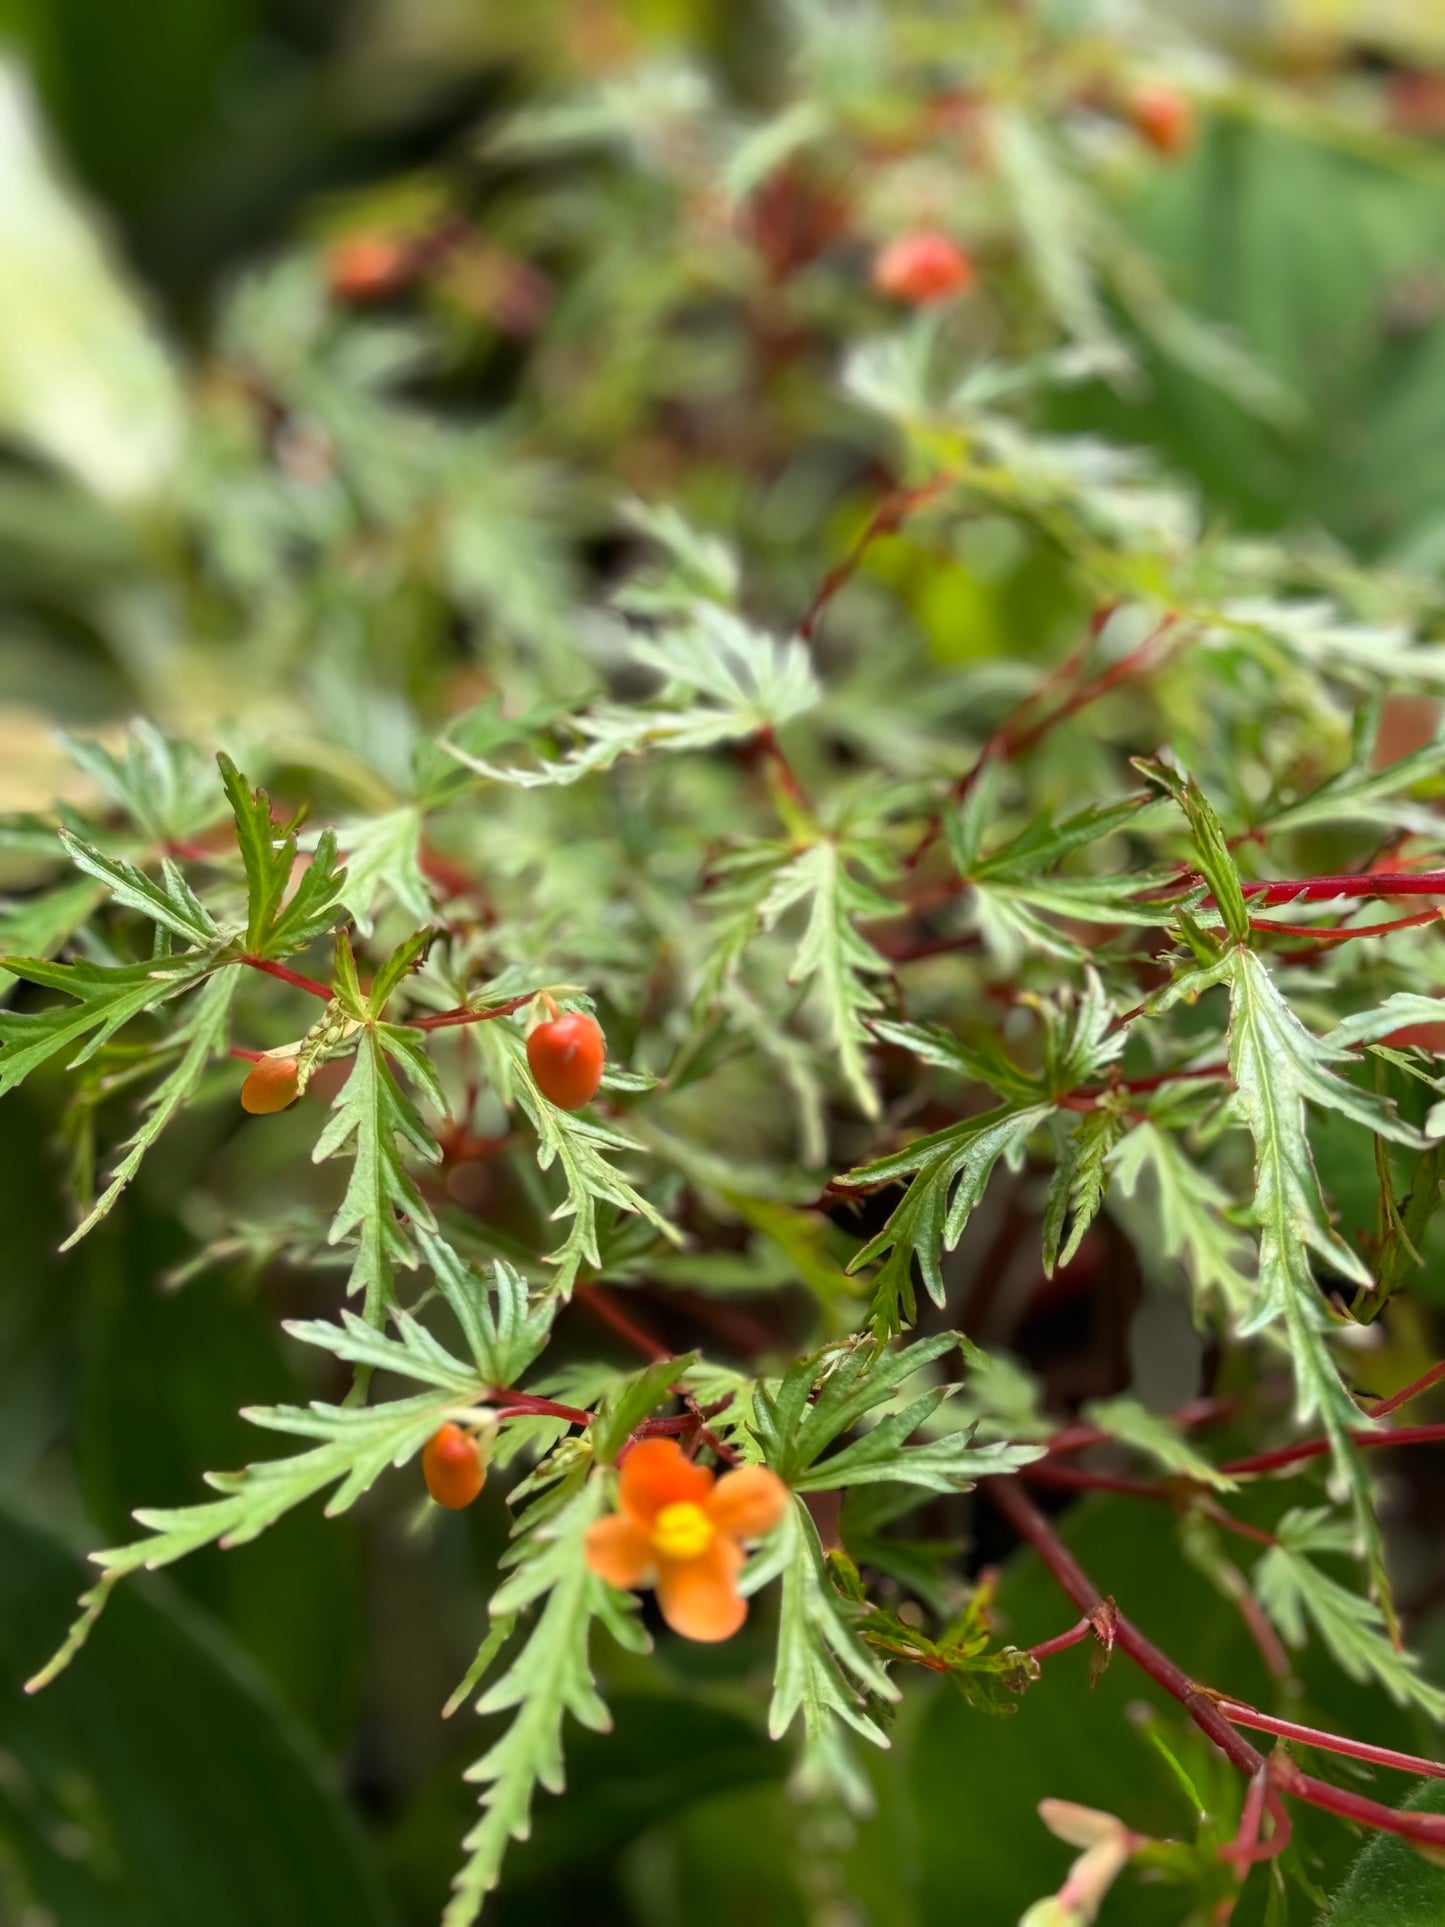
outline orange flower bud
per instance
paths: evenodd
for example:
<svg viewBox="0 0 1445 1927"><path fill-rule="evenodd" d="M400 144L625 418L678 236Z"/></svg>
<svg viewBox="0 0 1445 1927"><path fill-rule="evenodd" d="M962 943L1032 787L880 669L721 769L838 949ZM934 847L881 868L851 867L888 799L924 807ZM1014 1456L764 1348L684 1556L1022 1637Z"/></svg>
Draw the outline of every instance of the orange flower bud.
<svg viewBox="0 0 1445 1927"><path fill-rule="evenodd" d="M354 304L364 304L386 300L401 291L412 277L412 252L400 241L378 234L359 234L336 242L327 253L325 267L329 288L336 299Z"/></svg>
<svg viewBox="0 0 1445 1927"><path fill-rule="evenodd" d="M570 1012L540 1024L527 1036L527 1061L540 1091L558 1108L570 1111L580 1108L592 1100L601 1084L606 1055L605 1036L594 1018L583 1012Z"/></svg>
<svg viewBox="0 0 1445 1927"><path fill-rule="evenodd" d="M1136 90L1129 105L1129 119L1136 132L1162 156L1177 157L1188 149L1194 138L1194 116L1189 100L1172 87L1161 83L1146 83Z"/></svg>
<svg viewBox="0 0 1445 1927"><path fill-rule="evenodd" d="M266 1055L258 1059L243 1083L240 1096L243 1108L250 1114L265 1115L282 1111L294 1102L299 1094L299 1067L296 1059L289 1056Z"/></svg>
<svg viewBox="0 0 1445 1927"><path fill-rule="evenodd" d="M875 289L889 297L915 306L937 303L965 290L974 279L974 268L968 256L947 236L934 232L922 231L901 237L884 248L875 259L872 276Z"/></svg>
<svg viewBox="0 0 1445 1927"><path fill-rule="evenodd" d="M459 1510L469 1506L484 1488L486 1473L475 1442L454 1423L446 1423L427 1442L422 1455L423 1473L430 1496L438 1504L449 1509Z"/></svg>

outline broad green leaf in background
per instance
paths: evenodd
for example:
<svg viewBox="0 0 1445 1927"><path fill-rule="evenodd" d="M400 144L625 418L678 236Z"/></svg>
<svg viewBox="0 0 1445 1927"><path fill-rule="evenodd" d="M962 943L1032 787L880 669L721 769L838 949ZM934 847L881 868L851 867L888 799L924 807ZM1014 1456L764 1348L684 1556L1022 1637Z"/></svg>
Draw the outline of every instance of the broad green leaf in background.
<svg viewBox="0 0 1445 1927"><path fill-rule="evenodd" d="M304 1736L240 1651L216 1627L171 1592L120 1599L86 1656L86 1666L33 1699L20 1695L19 1682L45 1647L65 1598L84 1580L79 1562L50 1535L6 1508L0 1511L0 1741L8 1769L0 1804L0 1895L15 1902L17 1919L44 1916L68 1927L192 1927L201 1917L216 1927L309 1927L340 1917L362 1927L389 1927L391 1919L356 1826Z"/></svg>

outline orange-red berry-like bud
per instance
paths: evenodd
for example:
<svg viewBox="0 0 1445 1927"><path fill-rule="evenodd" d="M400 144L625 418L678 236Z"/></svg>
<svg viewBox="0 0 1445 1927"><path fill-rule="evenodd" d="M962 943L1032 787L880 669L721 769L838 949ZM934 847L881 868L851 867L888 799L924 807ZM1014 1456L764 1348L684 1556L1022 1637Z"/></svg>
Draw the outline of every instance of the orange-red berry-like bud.
<svg viewBox="0 0 1445 1927"><path fill-rule="evenodd" d="M454 1423L446 1423L434 1434L423 1449L422 1462L424 1476L429 1494L436 1503L449 1509L459 1510L471 1505L484 1487L486 1474L475 1442Z"/></svg>
<svg viewBox="0 0 1445 1927"><path fill-rule="evenodd" d="M412 251L401 241L379 234L362 234L336 242L328 251L325 264L328 285L334 297L345 302L363 304L385 300L398 293L412 278L413 264Z"/></svg>
<svg viewBox="0 0 1445 1927"><path fill-rule="evenodd" d="M1185 152L1192 143L1194 135L1194 111L1187 98L1172 87L1161 83L1145 83L1134 92L1129 107L1129 119L1136 132L1161 155L1175 157Z"/></svg>
<svg viewBox="0 0 1445 1927"><path fill-rule="evenodd" d="M284 1110L296 1100L299 1094L299 1067L295 1057L267 1055L258 1059L243 1083L240 1096L243 1108L250 1114L267 1115Z"/></svg>
<svg viewBox="0 0 1445 1927"><path fill-rule="evenodd" d="M902 237L886 246L875 259L872 272L873 286L886 296L915 306L940 302L966 290L974 279L974 267L968 256L947 236L935 232L921 231Z"/></svg>
<svg viewBox="0 0 1445 1927"><path fill-rule="evenodd" d="M594 1018L583 1012L570 1012L540 1024L527 1036L527 1054L530 1070L541 1092L558 1108L571 1111L581 1108L596 1095L605 1069L606 1049L604 1034Z"/></svg>

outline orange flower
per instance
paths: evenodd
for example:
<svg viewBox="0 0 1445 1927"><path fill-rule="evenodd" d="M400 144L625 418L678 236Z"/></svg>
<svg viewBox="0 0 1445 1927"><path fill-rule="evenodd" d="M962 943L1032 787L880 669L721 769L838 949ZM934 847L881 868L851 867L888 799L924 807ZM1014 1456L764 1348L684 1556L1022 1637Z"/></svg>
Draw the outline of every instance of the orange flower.
<svg viewBox="0 0 1445 1927"><path fill-rule="evenodd" d="M787 1487L764 1466L744 1466L715 1480L713 1472L688 1460L674 1438L643 1439L626 1455L619 1469L619 1511L592 1524L585 1538L585 1558L592 1572L620 1590L655 1584L662 1614L673 1631L697 1641L717 1642L734 1634L746 1619L747 1605L737 1590L737 1577L745 1558L740 1541L762 1537L780 1524L788 1501Z"/></svg>

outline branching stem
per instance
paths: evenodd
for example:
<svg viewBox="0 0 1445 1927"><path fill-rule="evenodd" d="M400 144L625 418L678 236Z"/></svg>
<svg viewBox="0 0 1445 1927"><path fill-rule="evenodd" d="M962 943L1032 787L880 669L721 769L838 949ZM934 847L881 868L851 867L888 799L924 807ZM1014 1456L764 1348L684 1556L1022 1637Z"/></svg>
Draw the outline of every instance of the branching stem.
<svg viewBox="0 0 1445 1927"><path fill-rule="evenodd" d="M534 1000L538 993L529 991L502 1003L481 1008L459 1006L451 1010L408 1017L406 1021L411 1029L432 1030L473 1024L508 1015Z"/></svg>
<svg viewBox="0 0 1445 1927"><path fill-rule="evenodd" d="M332 1002L333 992L331 988L315 979L302 975L275 961L247 954L241 956L238 961L251 968L276 978L327 1002Z"/></svg>
<svg viewBox="0 0 1445 1927"><path fill-rule="evenodd" d="M1277 1831L1288 1823L1277 1799L1281 1792L1359 1824L1438 1848L1445 1847L1445 1814L1401 1811L1303 1772L1287 1754L1277 1753L1268 1759L1237 1732L1231 1720L1243 1705L1199 1687L1117 1608L1112 1611L1114 1642L1169 1695L1176 1700L1233 1765L1255 1783L1262 1774L1264 1808L1273 1814ZM994 1502L1019 1535L1038 1555L1062 1590L1086 1617L1108 1609L1095 1585L1015 1479L990 1478L982 1483ZM1425 1770L1410 1755L1387 1761L1409 1771ZM1307 1743L1321 1746L1327 1736L1317 1735Z"/></svg>

